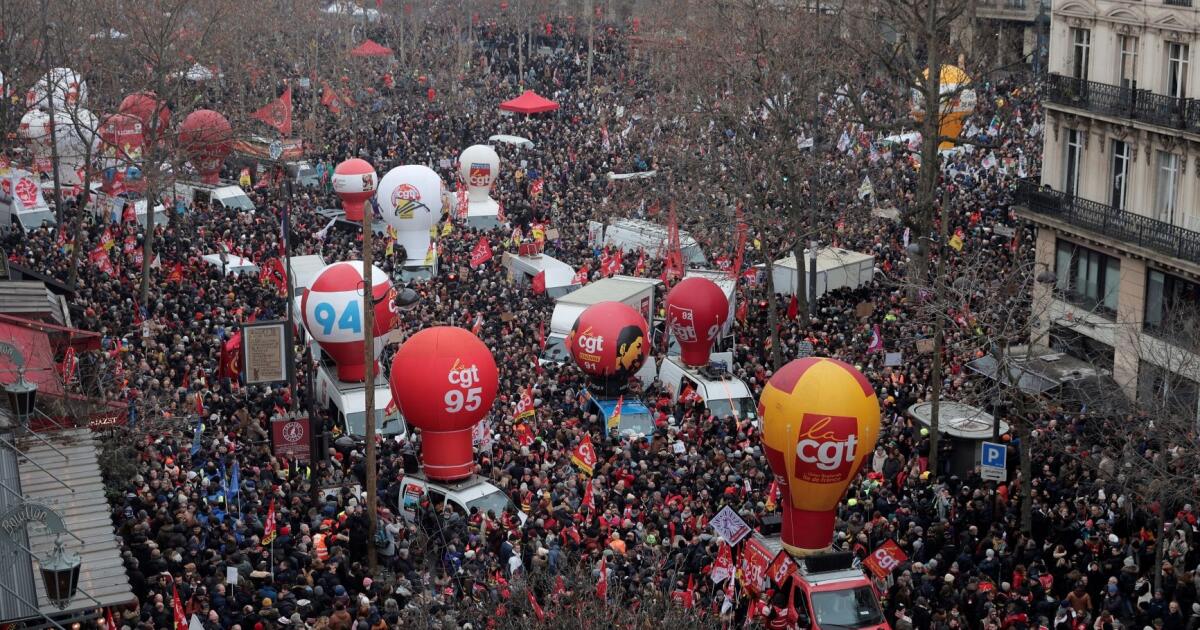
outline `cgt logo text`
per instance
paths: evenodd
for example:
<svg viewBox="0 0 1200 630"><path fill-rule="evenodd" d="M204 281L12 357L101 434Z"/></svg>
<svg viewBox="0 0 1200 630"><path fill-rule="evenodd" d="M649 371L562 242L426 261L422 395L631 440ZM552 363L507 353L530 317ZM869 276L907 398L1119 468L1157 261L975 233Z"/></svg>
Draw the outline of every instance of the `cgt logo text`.
<svg viewBox="0 0 1200 630"><path fill-rule="evenodd" d="M852 417L831 416L816 414L805 414L796 445L796 476L802 480L817 483L828 483L843 479L849 471L857 457L857 420Z"/></svg>
<svg viewBox="0 0 1200 630"><path fill-rule="evenodd" d="M575 336L574 343L580 350L579 359L595 363L600 361L599 353L603 352L605 340L603 336L593 334L590 327Z"/></svg>
<svg viewBox="0 0 1200 630"><path fill-rule="evenodd" d="M464 365L461 360L456 359L451 369L448 374L448 383L465 388L469 388L478 383L480 379L478 372L478 368L475 364L468 367Z"/></svg>

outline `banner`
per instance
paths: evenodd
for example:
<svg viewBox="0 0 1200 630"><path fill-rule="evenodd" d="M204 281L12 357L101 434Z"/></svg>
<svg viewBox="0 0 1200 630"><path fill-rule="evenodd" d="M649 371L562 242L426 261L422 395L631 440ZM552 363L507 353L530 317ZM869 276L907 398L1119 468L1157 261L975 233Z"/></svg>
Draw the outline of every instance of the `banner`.
<svg viewBox="0 0 1200 630"><path fill-rule="evenodd" d="M514 413L514 420L518 421L535 415L535 410L532 395L531 387L527 386L522 392L516 409Z"/></svg>
<svg viewBox="0 0 1200 630"><path fill-rule="evenodd" d="M717 556L713 563L710 573L710 579L715 583L719 583L734 576L735 572L730 546L722 541L720 544Z"/></svg>

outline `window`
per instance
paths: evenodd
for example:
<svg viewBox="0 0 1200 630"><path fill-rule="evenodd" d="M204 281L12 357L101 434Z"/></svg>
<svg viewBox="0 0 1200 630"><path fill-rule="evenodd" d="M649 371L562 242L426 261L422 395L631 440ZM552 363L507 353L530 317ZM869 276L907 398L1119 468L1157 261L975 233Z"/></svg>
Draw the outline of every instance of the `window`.
<svg viewBox="0 0 1200 630"><path fill-rule="evenodd" d="M1112 372L1114 365L1114 351L1113 347L1091 338L1074 329L1058 325L1053 325L1050 330L1050 348L1056 352L1062 352L1074 357L1085 361L1096 368Z"/></svg>
<svg viewBox="0 0 1200 630"><path fill-rule="evenodd" d="M1078 188L1083 148L1083 132L1075 129L1068 129L1066 137L1064 177L1063 189L1066 194L1074 196L1078 194Z"/></svg>
<svg viewBox="0 0 1200 630"><path fill-rule="evenodd" d="M1175 42L1168 42L1167 47L1167 59L1165 92L1167 96L1174 98L1185 98L1187 91L1187 82L1189 45Z"/></svg>
<svg viewBox="0 0 1200 630"><path fill-rule="evenodd" d="M1072 62L1072 77L1085 81L1088 79L1088 75L1090 52L1090 30L1082 28L1071 28L1071 35L1073 47Z"/></svg>
<svg viewBox="0 0 1200 630"><path fill-rule="evenodd" d="M1136 69L1139 40L1138 36L1122 35L1119 38L1119 84L1121 88L1132 89L1136 87Z"/></svg>
<svg viewBox="0 0 1200 630"><path fill-rule="evenodd" d="M1057 241L1055 273L1057 277L1056 288L1065 299L1088 309L1104 314L1115 314L1118 302L1118 290L1120 279L1120 262L1117 258L1065 241Z"/></svg>
<svg viewBox="0 0 1200 630"><path fill-rule="evenodd" d="M1180 330L1184 320L1195 320L1200 306L1200 285L1162 271L1151 269L1147 275L1144 322L1144 328L1151 331L1160 330Z"/></svg>
<svg viewBox="0 0 1200 630"><path fill-rule="evenodd" d="M1111 180L1109 205L1119 209L1125 209L1126 195L1132 155L1129 143L1113 139L1112 144L1111 157Z"/></svg>
<svg viewBox="0 0 1200 630"><path fill-rule="evenodd" d="M1154 218L1167 223L1172 223L1174 218L1179 182L1179 155L1165 151L1157 151L1157 177L1154 207L1155 213Z"/></svg>

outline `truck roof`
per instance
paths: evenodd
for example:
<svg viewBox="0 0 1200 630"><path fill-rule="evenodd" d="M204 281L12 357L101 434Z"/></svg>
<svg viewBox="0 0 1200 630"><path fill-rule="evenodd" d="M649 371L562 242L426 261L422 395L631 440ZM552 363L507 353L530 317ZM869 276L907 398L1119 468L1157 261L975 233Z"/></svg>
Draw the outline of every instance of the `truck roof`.
<svg viewBox="0 0 1200 630"><path fill-rule="evenodd" d="M609 301L616 301L620 302L642 293L648 286L652 286L654 282L647 282L641 279L622 277L612 277L598 280L559 298L557 302L563 304L589 305Z"/></svg>
<svg viewBox="0 0 1200 630"><path fill-rule="evenodd" d="M405 476L407 478L416 478L430 485L454 492L465 502L469 502L481 497L497 492L501 492L499 488L483 477L474 474L465 479L453 482L433 481L428 479L422 470Z"/></svg>
<svg viewBox="0 0 1200 630"><path fill-rule="evenodd" d="M856 582L867 583L866 577L862 570L853 566L828 570L812 571L804 558L792 558L792 562L795 562L804 581L813 587L815 591L835 590L848 582ZM770 536L764 536L758 533L753 533L756 540L769 550L773 557L784 552L781 539L778 535Z"/></svg>
<svg viewBox="0 0 1200 630"><path fill-rule="evenodd" d="M728 394L723 398L742 398L751 396L749 389L746 384L731 373L726 371L728 378L715 378L711 375L703 372L704 368L697 368L688 366L682 362L678 356L667 357L664 361L669 361L694 380L706 386L721 388L719 393ZM729 368L732 369L732 353L714 353L709 357L713 360L725 360Z"/></svg>
<svg viewBox="0 0 1200 630"><path fill-rule="evenodd" d="M624 218L612 221L610 226L633 231L658 239L658 238L667 239L669 231L667 227L647 220L632 218ZM695 240L688 232L683 230L679 230L680 245L683 247L697 244Z"/></svg>
<svg viewBox="0 0 1200 630"><path fill-rule="evenodd" d="M290 256L291 274L294 288L299 291L310 286L318 272L322 270L326 265L325 260L319 255Z"/></svg>
<svg viewBox="0 0 1200 630"><path fill-rule="evenodd" d="M649 409L639 400L632 399L630 400L622 400L622 413L649 413ZM596 403L604 414L606 418L611 416L617 404L617 400L613 399L595 399Z"/></svg>

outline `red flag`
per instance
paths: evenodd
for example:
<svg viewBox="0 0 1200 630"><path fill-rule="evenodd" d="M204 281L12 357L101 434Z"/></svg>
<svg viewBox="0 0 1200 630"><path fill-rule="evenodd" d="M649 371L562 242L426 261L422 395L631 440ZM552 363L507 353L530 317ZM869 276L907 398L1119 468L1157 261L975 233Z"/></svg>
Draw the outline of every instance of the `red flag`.
<svg viewBox="0 0 1200 630"><path fill-rule="evenodd" d="M108 630L116 630L117 626L114 620L112 612L111 607L105 609L105 620Z"/></svg>
<svg viewBox="0 0 1200 630"><path fill-rule="evenodd" d="M64 384L68 384L72 381L77 365L77 360L75 348L69 346L64 353L61 372Z"/></svg>
<svg viewBox="0 0 1200 630"><path fill-rule="evenodd" d="M342 101L341 97L335 92L327 82L323 82L323 88L320 103L335 115L340 115L341 111Z"/></svg>
<svg viewBox="0 0 1200 630"><path fill-rule="evenodd" d="M98 246L89 253L89 261L104 273L110 276L114 274L114 269L109 258L108 253L102 246Z"/></svg>
<svg viewBox="0 0 1200 630"><path fill-rule="evenodd" d="M736 312L736 319L741 322L745 322L748 316L748 301L743 298L737 307Z"/></svg>
<svg viewBox="0 0 1200 630"><path fill-rule="evenodd" d="M173 593L173 613L175 630L188 630L188 622L184 610L176 585L172 583Z"/></svg>
<svg viewBox="0 0 1200 630"><path fill-rule="evenodd" d="M527 593L530 604L535 615L539 621L545 621L545 614L543 609L538 603L532 590L527 590Z"/></svg>
<svg viewBox="0 0 1200 630"><path fill-rule="evenodd" d="M204 417L205 415L205 409L202 395L198 392L193 396L194 403L194 407L196 412L199 416Z"/></svg>
<svg viewBox="0 0 1200 630"><path fill-rule="evenodd" d="M166 278L167 281L177 283L181 283L184 278L184 271L182 263L176 263Z"/></svg>
<svg viewBox="0 0 1200 630"><path fill-rule="evenodd" d="M735 239L735 257L733 265L730 271L730 277L736 281L741 274L745 251L748 231L746 223L739 222ZM739 207L739 215L740 213L740 205Z"/></svg>
<svg viewBox="0 0 1200 630"><path fill-rule="evenodd" d="M535 409L533 399L531 386L527 386L522 392L516 409L514 413L514 420L518 421L535 415Z"/></svg>
<svg viewBox="0 0 1200 630"><path fill-rule="evenodd" d="M587 284L590 273L588 266L586 264L577 271L572 281L573 284L582 285L580 286Z"/></svg>
<svg viewBox="0 0 1200 630"><path fill-rule="evenodd" d="M531 429L525 423L519 423L514 426L513 430L519 444L523 446L528 446L533 444L535 438Z"/></svg>
<svg viewBox="0 0 1200 630"><path fill-rule="evenodd" d="M798 298L794 293L790 300L787 310L786 315L788 319L795 320L798 316Z"/></svg>
<svg viewBox="0 0 1200 630"><path fill-rule="evenodd" d="M767 511L774 512L777 506L777 501L780 494L780 488L776 480L772 480L769 486L765 504Z"/></svg>
<svg viewBox="0 0 1200 630"><path fill-rule="evenodd" d="M607 256L602 256L602 273L606 276L611 276L620 272L623 262L623 251L619 249L612 254Z"/></svg>
<svg viewBox="0 0 1200 630"><path fill-rule="evenodd" d="M286 270L281 259L277 257L268 260L263 266L260 275L260 281L266 284L270 284L275 287L279 297L286 297L287 293L287 279Z"/></svg>
<svg viewBox="0 0 1200 630"><path fill-rule="evenodd" d="M599 578L596 587L596 594L599 599L604 600L606 599L608 584L607 566L606 559L602 557L599 566ZM591 487L591 483L589 480L588 490L590 491Z"/></svg>
<svg viewBox="0 0 1200 630"><path fill-rule="evenodd" d="M292 91L289 85L283 95L253 113L253 117L275 128L284 136L290 136L292 132Z"/></svg>
<svg viewBox="0 0 1200 630"><path fill-rule="evenodd" d="M571 456L571 461L587 474L591 476L598 459L589 434L584 434L584 436L572 451ZM590 481L588 487L590 490Z"/></svg>
<svg viewBox="0 0 1200 630"><path fill-rule="evenodd" d="M239 330L231 336L222 346L220 361L218 368L218 378L229 378L235 381L239 379L241 370L241 349L242 335Z"/></svg>
<svg viewBox="0 0 1200 630"><path fill-rule="evenodd" d="M558 596L566 593L565 580L561 574L556 577L555 586L553 590L553 595Z"/></svg>
<svg viewBox="0 0 1200 630"><path fill-rule="evenodd" d="M634 275L635 275L640 277L644 275L647 267L645 250L641 248L639 258L635 266Z"/></svg>
<svg viewBox="0 0 1200 630"><path fill-rule="evenodd" d="M533 292L540 295L546 292L546 282L545 271L542 270L532 279L531 286Z"/></svg>
<svg viewBox="0 0 1200 630"><path fill-rule="evenodd" d="M529 192L530 196L536 199L541 195L544 189L544 179L540 177L539 178L531 182L529 186Z"/></svg>
<svg viewBox="0 0 1200 630"><path fill-rule="evenodd" d="M482 330L484 325L484 318L482 312L477 312L476 319L471 329L472 334L478 336Z"/></svg>
<svg viewBox="0 0 1200 630"><path fill-rule="evenodd" d="M710 579L715 583L719 583L734 576L735 570L730 547L723 540L720 544L717 557L711 566L709 574Z"/></svg>
<svg viewBox="0 0 1200 630"><path fill-rule="evenodd" d="M481 238L471 253L470 267L476 268L492 259L493 255L489 243L486 236Z"/></svg>
<svg viewBox="0 0 1200 630"><path fill-rule="evenodd" d="M498 208L496 218L499 223L505 223L507 222L505 210L503 201L498 201Z"/></svg>
<svg viewBox="0 0 1200 630"><path fill-rule="evenodd" d="M595 506L594 494L592 481L589 479L585 488L584 495L582 500L581 507L587 509L589 514L594 510Z"/></svg>
<svg viewBox="0 0 1200 630"><path fill-rule="evenodd" d="M274 499L270 500L268 512L264 529L264 534L260 544L265 546L270 545L276 537L277 531L275 519L275 514Z"/></svg>

